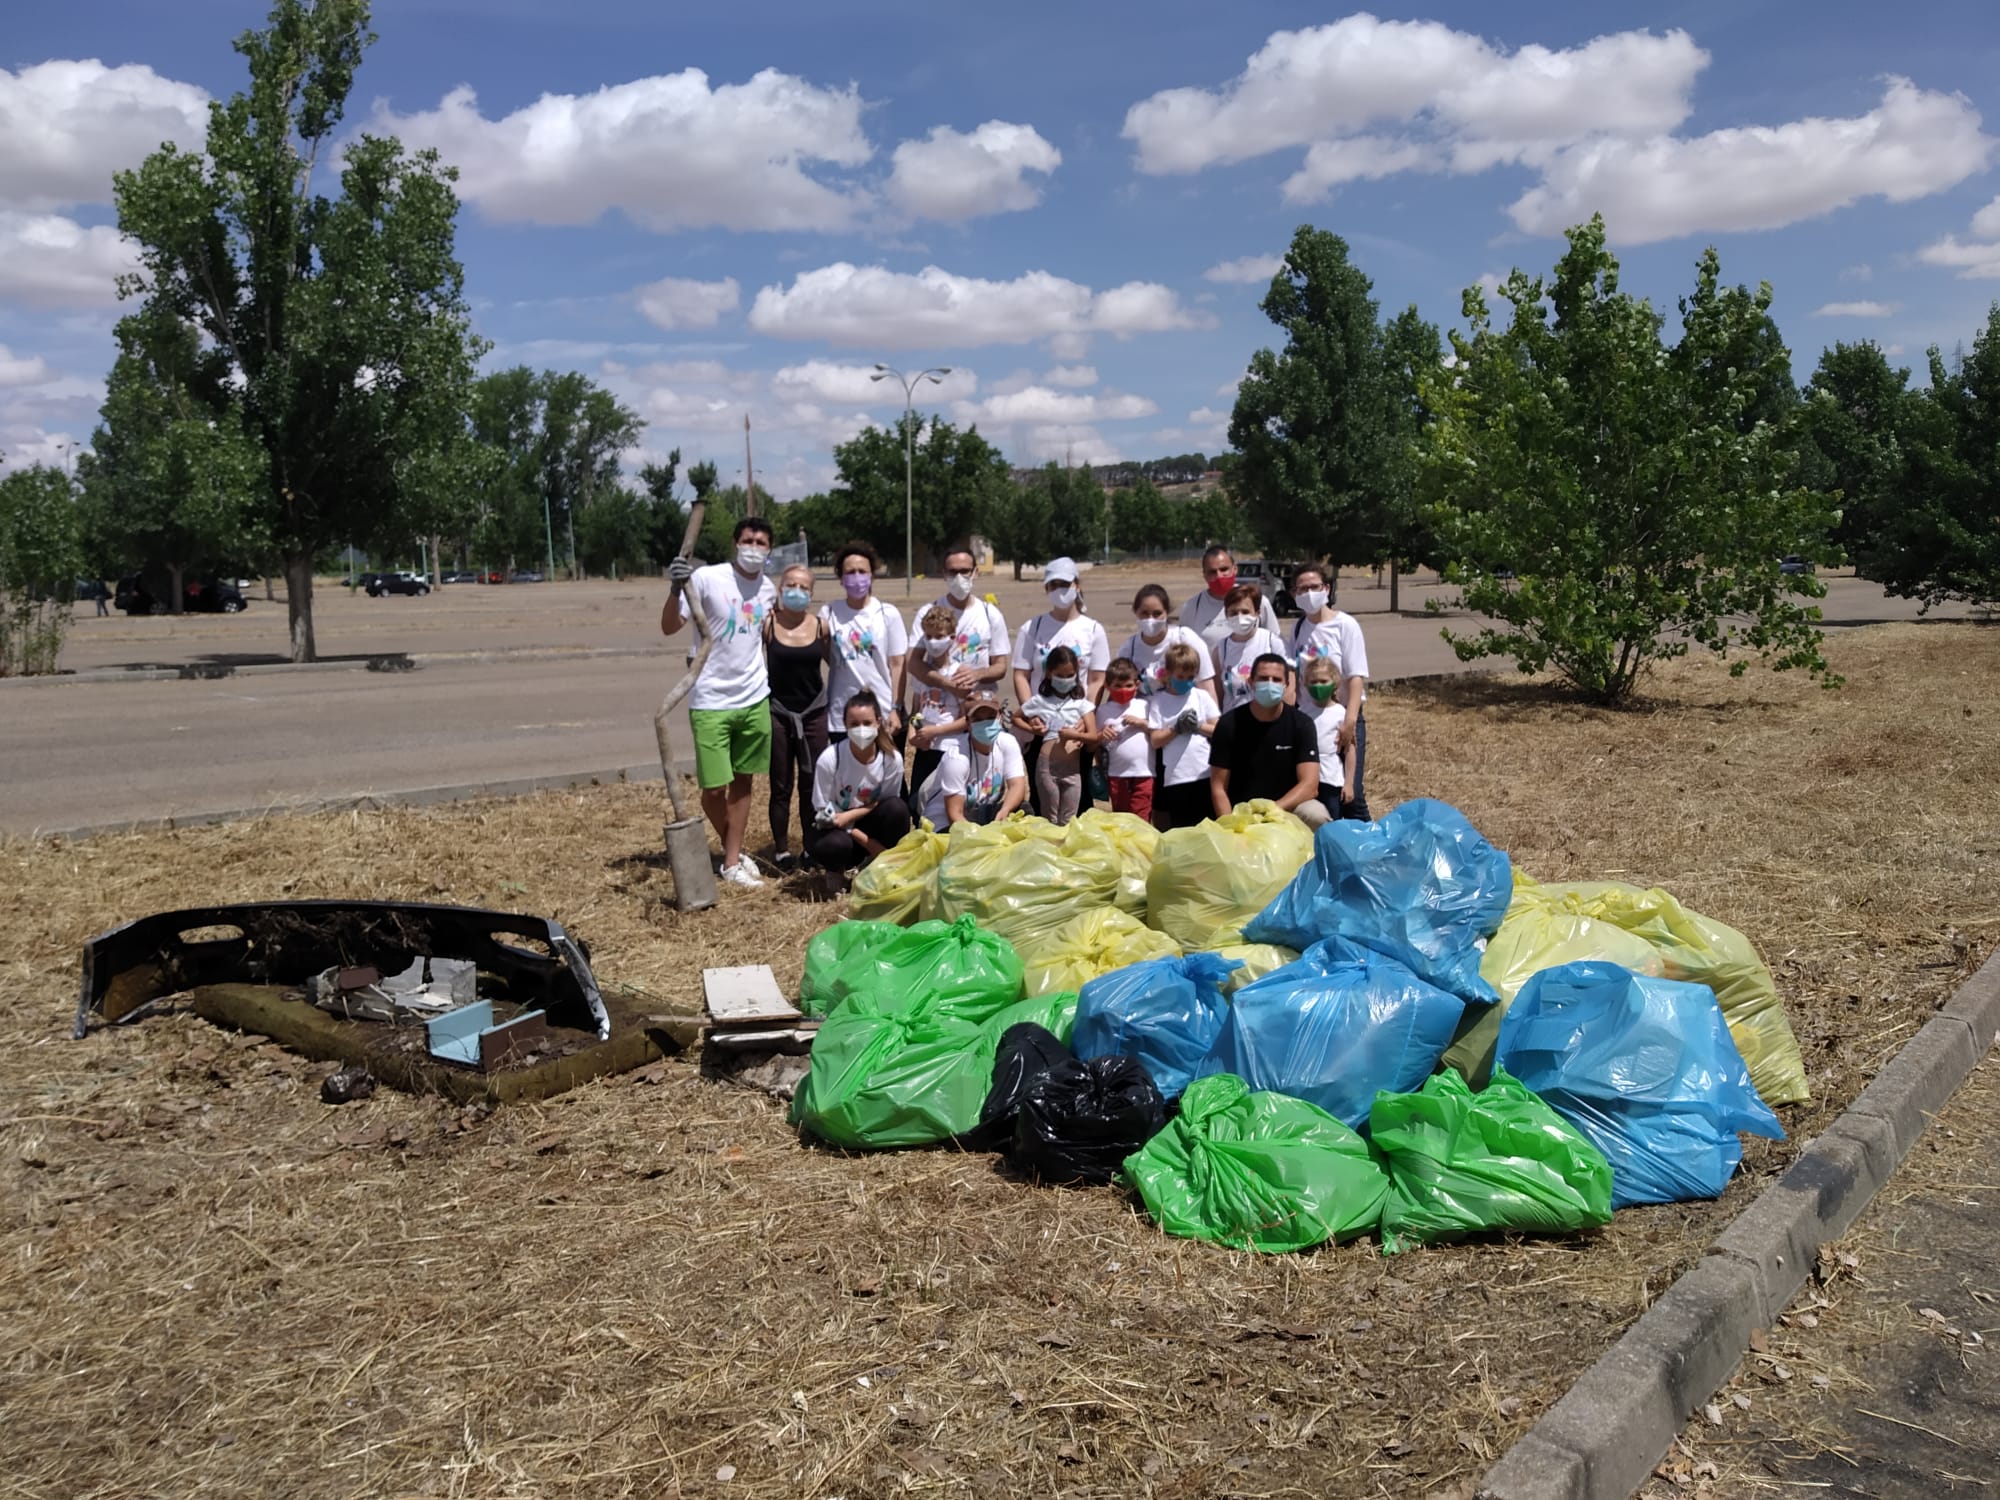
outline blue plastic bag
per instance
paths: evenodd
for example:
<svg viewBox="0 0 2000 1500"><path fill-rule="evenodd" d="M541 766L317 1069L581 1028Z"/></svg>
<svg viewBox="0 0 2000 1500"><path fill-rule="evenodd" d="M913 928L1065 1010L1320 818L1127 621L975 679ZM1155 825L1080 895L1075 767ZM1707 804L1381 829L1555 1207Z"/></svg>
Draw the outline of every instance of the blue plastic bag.
<svg viewBox="0 0 2000 1500"><path fill-rule="evenodd" d="M1122 1054L1141 1060L1165 1099L1179 1097L1214 1043L1230 1006L1221 988L1240 963L1209 952L1196 952L1132 964L1088 981L1080 992L1071 1045L1080 1060Z"/></svg>
<svg viewBox="0 0 2000 1500"><path fill-rule="evenodd" d="M1316 831L1313 861L1243 929L1246 941L1280 944L1302 950L1327 937L1340 935L1398 959L1418 976L1468 1002L1491 1002L1499 998L1479 973L1482 939L1497 931L1513 894L1509 856L1492 846L1455 807L1430 798L1403 803L1375 823L1335 820Z"/></svg>
<svg viewBox="0 0 2000 1500"><path fill-rule="evenodd" d="M1741 1158L1740 1130L1783 1140L1783 1127L1755 1090L1712 989L1702 985L1642 976L1611 962L1583 961L1543 970L1524 985L1501 1023L1494 1062L1540 1096L1604 1154L1613 1170L1613 1207L1712 1198L1722 1193Z"/></svg>
<svg viewBox="0 0 2000 1500"><path fill-rule="evenodd" d="M1407 1093L1421 1086L1450 1042L1465 1007L1457 997L1423 980L1395 959L1338 937L1313 945L1296 961L1237 991L1219 1035L1195 1076L1235 1073L1252 1089L1272 1091L1307 1100L1355 1129L1368 1120L1377 1092Z"/></svg>

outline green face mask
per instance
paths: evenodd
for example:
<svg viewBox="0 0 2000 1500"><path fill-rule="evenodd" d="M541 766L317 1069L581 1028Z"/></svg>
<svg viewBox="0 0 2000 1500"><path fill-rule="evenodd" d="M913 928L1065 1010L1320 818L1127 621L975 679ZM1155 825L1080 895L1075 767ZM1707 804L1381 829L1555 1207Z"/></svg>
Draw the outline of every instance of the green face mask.
<svg viewBox="0 0 2000 1500"><path fill-rule="evenodd" d="M1336 684L1329 682L1308 684L1308 690L1315 703L1324 704L1332 700Z"/></svg>

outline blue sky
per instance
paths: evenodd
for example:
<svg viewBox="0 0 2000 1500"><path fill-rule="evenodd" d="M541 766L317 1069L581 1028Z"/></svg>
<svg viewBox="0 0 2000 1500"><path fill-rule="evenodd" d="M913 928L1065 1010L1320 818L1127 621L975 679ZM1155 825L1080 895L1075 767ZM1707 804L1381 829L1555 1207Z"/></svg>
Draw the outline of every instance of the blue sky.
<svg viewBox="0 0 2000 1500"><path fill-rule="evenodd" d="M1989 0L1938 0L1920 7L1737 0L1509 8L1448 4L1356 10L1274 3L763 4L708 8L606 0L381 0L349 120L438 147L464 171L460 247L479 330L496 345L491 361L579 369L614 388L650 421L644 448L740 469L742 417L754 419L759 480L786 498L829 483L832 444L901 404L865 378L872 362L955 368L927 404L990 435L1018 462L1134 458L1221 446L1233 379L1273 331L1256 309L1272 260L1305 221L1343 233L1386 309L1411 303L1449 327L1470 281L1554 262L1561 226L1604 210L1631 288L1671 309L1704 245L1717 244L1730 281L1770 280L1801 379L1830 341L1873 338L1920 371L1925 344L1968 342L2000 287L2000 31ZM120 247L108 204L110 175L167 135L198 142L202 100L241 83L230 39L265 11L241 0L78 0L13 14L0 45L0 444L9 463L55 458L90 435L110 358Z"/></svg>

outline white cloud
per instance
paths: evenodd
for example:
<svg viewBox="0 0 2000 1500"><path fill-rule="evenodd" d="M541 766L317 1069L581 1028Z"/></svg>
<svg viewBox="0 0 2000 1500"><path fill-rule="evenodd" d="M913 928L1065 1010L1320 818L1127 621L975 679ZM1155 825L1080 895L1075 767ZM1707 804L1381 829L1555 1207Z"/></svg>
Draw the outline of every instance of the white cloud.
<svg viewBox="0 0 2000 1500"><path fill-rule="evenodd" d="M136 247L110 226L83 227L71 219L55 215L31 215L0 211L0 300L42 307L98 307L117 303L116 277L140 269Z"/></svg>
<svg viewBox="0 0 2000 1500"><path fill-rule="evenodd" d="M734 277L711 282L668 277L640 286L635 293L641 312L658 327L668 330L714 327L723 314L735 311L740 304L740 288Z"/></svg>
<svg viewBox="0 0 2000 1500"><path fill-rule="evenodd" d="M548 95L498 120L483 117L470 87L454 88L434 110L403 116L378 103L373 124L414 146L432 146L461 171L459 191L495 220L588 225L615 208L649 229L838 230L850 227L869 201L862 190L820 181L807 167L857 168L874 152L861 126L863 102L856 88L829 89L769 68L744 83L711 87L704 71L693 68L605 87L589 95Z"/></svg>
<svg viewBox="0 0 2000 1500"><path fill-rule="evenodd" d="M1228 381L1216 388L1215 394L1219 397L1234 399L1239 391L1243 376L1239 376Z"/></svg>
<svg viewBox="0 0 2000 1500"><path fill-rule="evenodd" d="M77 204L110 202L113 172L136 166L164 141L198 147L205 137L208 99L202 89L162 77L143 64L109 67L96 59L51 61L12 72L0 69L0 203L22 210L46 210Z"/></svg>
<svg viewBox="0 0 2000 1500"><path fill-rule="evenodd" d="M1612 237L1625 244L1646 243L1697 232L1771 229L1826 214L1868 196L1904 203L1950 187L1983 168L1996 142L1982 132L1979 114L1963 96L1921 90L1907 79L1891 78L1879 106L1859 118L1807 118L1781 126L1730 128L1692 138L1598 139L1561 150L1543 167L1544 181L1514 202L1509 211L1516 225L1527 232L1551 235L1602 210Z"/></svg>
<svg viewBox="0 0 2000 1500"><path fill-rule="evenodd" d="M839 262L800 274L790 286L766 286L757 294L747 318L752 329L769 337L822 339L834 344L882 349L959 348L1048 340L1059 358L1075 359L1091 334L1106 333L1117 336L1207 326L1209 322L1186 310L1168 287L1137 282L1100 292L1044 271L1033 271L1006 282L959 276L931 265L915 275Z"/></svg>
<svg viewBox="0 0 2000 1500"><path fill-rule="evenodd" d="M901 405L893 399L903 394L903 386L889 378L876 380L877 371L866 365L844 365L822 360L813 360L779 369L771 377L771 391L783 399L855 405ZM967 369L955 368L940 381L922 381L915 394L919 404L969 398L979 386L975 373Z"/></svg>
<svg viewBox="0 0 2000 1500"><path fill-rule="evenodd" d="M1853 282L1866 283L1873 278L1873 267L1867 263L1858 263L1844 268L1839 274L1839 279L1844 282Z"/></svg>
<svg viewBox="0 0 2000 1500"><path fill-rule="evenodd" d="M1053 461L1066 465L1099 467L1125 462L1125 450L1089 425L1051 424L1034 426L1019 434L1007 452L1013 462L1038 465Z"/></svg>
<svg viewBox="0 0 2000 1500"><path fill-rule="evenodd" d="M1302 168L1284 181L1281 192L1288 202L1301 203L1322 201L1334 187L1356 180L1375 180L1409 171L1437 172L1446 169L1447 159L1437 147L1421 141L1403 141L1372 134L1316 143L1309 148Z"/></svg>
<svg viewBox="0 0 2000 1500"><path fill-rule="evenodd" d="M1056 390L1045 386L1033 385L1017 391L993 394L977 402L961 401L954 404L954 418L961 422L979 422L991 425L1061 425L1132 420L1156 414L1158 406L1148 398L1119 392L1083 393Z"/></svg>
<svg viewBox="0 0 2000 1500"><path fill-rule="evenodd" d="M60 468L73 462L73 456L80 446L77 435L68 431L52 431L35 425L18 423L9 415L0 413L0 473L29 468L37 464Z"/></svg>
<svg viewBox="0 0 2000 1500"><path fill-rule="evenodd" d="M1204 279L1213 282L1227 284L1260 285L1267 283L1283 266L1283 257L1268 256L1247 256L1218 263L1202 272Z"/></svg>
<svg viewBox="0 0 2000 1500"><path fill-rule="evenodd" d="M1890 316L1898 309L1896 304L1865 300L1863 301L1829 302L1814 310L1812 317L1866 318L1882 318Z"/></svg>
<svg viewBox="0 0 2000 1500"><path fill-rule="evenodd" d="M1066 388L1079 389L1098 384L1098 373L1094 366L1087 364L1056 365L1044 373L1041 379L1047 384Z"/></svg>
<svg viewBox="0 0 2000 1500"><path fill-rule="evenodd" d="M942 220L957 220L1034 208L1041 199L1041 186L1027 179L1027 172L1047 176L1061 164L1061 152L1030 126L995 120L980 125L968 135L943 124L932 129L927 139L905 141L895 148L887 192L892 201L913 216Z"/></svg>
<svg viewBox="0 0 2000 1500"><path fill-rule="evenodd" d="M50 372L45 360L37 356L16 356L5 344L0 344L0 388L40 385L48 379Z"/></svg>
<svg viewBox="0 0 2000 1500"><path fill-rule="evenodd" d="M1949 234L1918 252L1918 259L1924 263L1956 270L1962 279L2000 279L2000 196L1977 212L1971 222L1972 241L1963 241Z"/></svg>
<svg viewBox="0 0 2000 1500"><path fill-rule="evenodd" d="M1182 173L1354 135L1374 124L1422 124L1485 163L1511 158L1532 144L1568 141L1593 132L1648 134L1670 130L1687 117L1692 83L1709 58L1684 32L1624 32L1561 51L1530 45L1508 54L1476 36L1433 22L1383 21L1362 12L1325 26L1273 33L1240 74L1218 89L1182 88L1159 92L1128 110L1123 134L1136 143L1141 172Z"/></svg>
<svg viewBox="0 0 2000 1500"><path fill-rule="evenodd" d="M1476 279L1476 283L1481 289L1489 303L1497 298L1502 287L1506 284L1507 278L1491 271L1481 273Z"/></svg>

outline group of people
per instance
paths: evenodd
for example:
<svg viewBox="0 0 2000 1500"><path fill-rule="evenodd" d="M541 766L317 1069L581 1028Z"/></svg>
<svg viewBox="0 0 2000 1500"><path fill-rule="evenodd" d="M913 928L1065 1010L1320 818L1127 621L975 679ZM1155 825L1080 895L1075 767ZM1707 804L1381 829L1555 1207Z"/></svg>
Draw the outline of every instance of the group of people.
<svg viewBox="0 0 2000 1500"><path fill-rule="evenodd" d="M998 821L1025 807L1060 825L1101 797L1165 830L1198 822L1256 798L1270 799L1313 825L1343 817L1364 819L1366 646L1358 623L1333 607L1327 572L1312 564L1298 569L1292 591L1301 614L1287 629L1257 584L1240 581L1229 549L1211 546L1203 556L1204 591L1184 602L1177 622L1166 589L1147 583L1133 598L1134 633L1113 653L1104 624L1085 610L1077 564L1057 557L1042 570L1046 608L1010 637L1000 609L976 593L976 558L963 547L944 556L945 593L909 620L873 593L880 560L867 543L849 543L834 554L840 596L817 602L813 570L798 564L768 578L771 525L752 516L737 522L730 561L702 567L678 559L660 628L672 637L696 611L712 647L688 698L702 804L722 843L721 878L743 887L763 884L744 848L756 774L767 774L775 865L787 872L803 857L830 871L852 871L901 839L921 816L937 826ZM805 848L790 848L795 789Z"/></svg>

